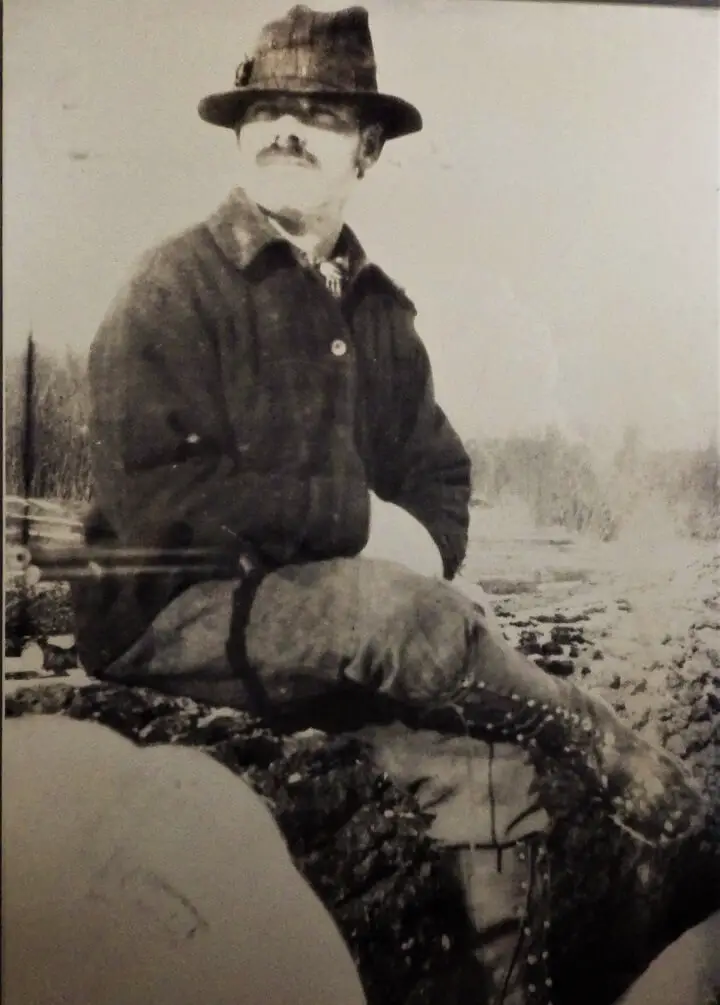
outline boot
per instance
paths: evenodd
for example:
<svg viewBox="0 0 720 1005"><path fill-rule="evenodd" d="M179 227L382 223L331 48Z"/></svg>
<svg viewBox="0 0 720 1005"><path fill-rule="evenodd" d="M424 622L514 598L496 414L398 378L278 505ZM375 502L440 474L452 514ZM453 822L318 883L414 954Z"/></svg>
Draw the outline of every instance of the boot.
<svg viewBox="0 0 720 1005"><path fill-rule="evenodd" d="M610 818L640 841L657 846L684 839L702 826L707 805L681 761L652 745L624 724L607 703L570 682L542 671L503 639L490 634L481 622L474 626L468 649L467 671L449 705L472 735L517 743L529 749L538 763L578 778L583 796L601 798Z"/></svg>

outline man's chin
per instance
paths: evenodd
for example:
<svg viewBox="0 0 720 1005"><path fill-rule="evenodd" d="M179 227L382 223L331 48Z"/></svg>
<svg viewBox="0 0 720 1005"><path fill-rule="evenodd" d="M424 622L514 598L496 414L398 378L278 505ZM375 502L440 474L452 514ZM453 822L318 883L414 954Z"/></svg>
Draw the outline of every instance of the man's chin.
<svg viewBox="0 0 720 1005"><path fill-rule="evenodd" d="M287 211L306 214L314 211L325 202L326 194L317 183L308 184L309 179L304 179L302 170L295 169L274 172L261 178L248 179L245 189L249 197L271 212L281 213Z"/></svg>

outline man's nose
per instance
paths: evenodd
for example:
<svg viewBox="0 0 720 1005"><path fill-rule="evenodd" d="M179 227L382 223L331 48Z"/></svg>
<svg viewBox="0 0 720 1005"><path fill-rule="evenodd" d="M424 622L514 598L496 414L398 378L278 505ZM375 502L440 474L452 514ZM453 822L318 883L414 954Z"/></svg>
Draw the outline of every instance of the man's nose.
<svg viewBox="0 0 720 1005"><path fill-rule="evenodd" d="M284 113L275 122L275 129L278 137L283 137L289 140L303 140L306 134L304 125L301 120L289 113Z"/></svg>

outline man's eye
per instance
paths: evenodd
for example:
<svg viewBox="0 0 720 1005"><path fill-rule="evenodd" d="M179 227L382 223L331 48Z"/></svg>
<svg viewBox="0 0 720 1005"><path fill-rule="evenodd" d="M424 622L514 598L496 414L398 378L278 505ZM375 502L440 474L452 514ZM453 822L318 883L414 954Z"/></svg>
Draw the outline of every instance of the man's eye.
<svg viewBox="0 0 720 1005"><path fill-rule="evenodd" d="M315 111L311 114L311 120L316 123L322 125L331 125L340 124L340 121L338 117L334 112L327 110L321 110Z"/></svg>
<svg viewBox="0 0 720 1005"><path fill-rule="evenodd" d="M337 130L351 130L353 127L353 122L350 117L344 115L336 109L314 109L311 114L310 121L315 125L322 128L331 128Z"/></svg>
<svg viewBox="0 0 720 1005"><path fill-rule="evenodd" d="M254 121L270 121L277 118L281 112L278 108L271 106L255 106L248 115L248 118Z"/></svg>

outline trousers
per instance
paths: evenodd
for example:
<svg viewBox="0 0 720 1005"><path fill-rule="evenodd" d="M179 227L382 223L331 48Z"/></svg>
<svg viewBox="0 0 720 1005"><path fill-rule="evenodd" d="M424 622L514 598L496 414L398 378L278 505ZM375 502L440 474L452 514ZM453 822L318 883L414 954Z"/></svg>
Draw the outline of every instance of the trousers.
<svg viewBox="0 0 720 1005"><path fill-rule="evenodd" d="M350 682L367 691L417 706L437 704L450 696L467 669L467 627L483 616L476 603L448 584L419 576L390 561L358 558L339 559L289 567L265 575L255 593L245 631L246 655L271 704L281 708L330 693L339 684ZM380 767L399 784L412 787L423 804L434 807L436 834L451 842L484 843L491 830L484 811L488 759L493 756L498 814L494 829L508 838L515 818L524 820L518 836L544 829L546 818L533 804L529 791L534 772L524 751L516 745L440 734L437 730L411 729L395 721L358 728L356 734L372 746ZM215 705L245 708L252 704L243 676L231 665L227 650L237 581L209 581L192 586L173 601L131 649L106 669L102 678L121 683L139 683L169 694L179 694Z"/></svg>

